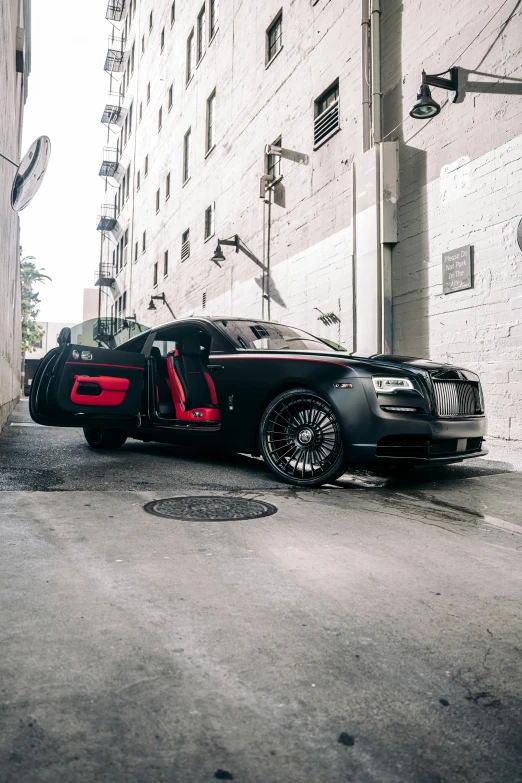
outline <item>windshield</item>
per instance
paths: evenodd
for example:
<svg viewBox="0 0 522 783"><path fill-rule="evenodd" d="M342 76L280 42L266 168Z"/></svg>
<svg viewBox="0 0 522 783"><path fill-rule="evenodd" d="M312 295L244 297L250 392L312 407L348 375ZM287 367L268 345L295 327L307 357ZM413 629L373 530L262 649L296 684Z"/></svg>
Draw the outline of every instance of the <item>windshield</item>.
<svg viewBox="0 0 522 783"><path fill-rule="evenodd" d="M276 350L324 352L333 352L346 350L341 346L315 337L299 329L271 322L239 320L220 319L215 321L216 325L222 329L233 342L237 348L245 350Z"/></svg>

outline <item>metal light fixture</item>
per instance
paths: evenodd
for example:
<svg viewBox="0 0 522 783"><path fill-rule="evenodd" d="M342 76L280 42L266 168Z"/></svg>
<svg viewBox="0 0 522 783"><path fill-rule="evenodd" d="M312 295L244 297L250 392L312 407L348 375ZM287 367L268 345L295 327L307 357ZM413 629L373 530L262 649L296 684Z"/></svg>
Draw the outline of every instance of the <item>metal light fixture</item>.
<svg viewBox="0 0 522 783"><path fill-rule="evenodd" d="M226 239L218 239L218 243L215 251L210 260L215 263L219 267L221 267L221 262L226 260L221 246L231 246L235 248L236 253L242 252L255 263L264 270L265 268L261 261L255 256L242 241L236 233L234 236Z"/></svg>
<svg viewBox="0 0 522 783"><path fill-rule="evenodd" d="M165 304L169 310L173 318L176 320L176 317L168 302L167 301L164 293L158 295L152 295L149 302L148 309L149 311L153 311L157 309L155 303L154 305L154 300L158 300Z"/></svg>
<svg viewBox="0 0 522 783"><path fill-rule="evenodd" d="M451 102L456 102L458 95L458 68L454 67L443 73L450 73L450 78L441 78L441 74L431 75L427 75L423 69L422 74L422 80L417 95L417 99L409 113L412 118L425 120L430 119L438 115L441 111L441 107L433 98L431 94L430 86L438 87L449 91L452 93L450 97Z"/></svg>
<svg viewBox="0 0 522 783"><path fill-rule="evenodd" d="M221 262L225 261L225 257L222 250L220 242L218 240L218 243L214 253L211 259L210 260L215 263L219 268L220 266L220 262Z"/></svg>

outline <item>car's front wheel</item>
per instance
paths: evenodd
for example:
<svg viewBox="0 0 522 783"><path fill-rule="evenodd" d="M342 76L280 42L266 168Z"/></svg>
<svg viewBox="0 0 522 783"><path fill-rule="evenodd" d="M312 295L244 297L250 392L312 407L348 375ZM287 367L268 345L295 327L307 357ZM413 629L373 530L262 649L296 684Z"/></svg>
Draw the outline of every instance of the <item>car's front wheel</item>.
<svg viewBox="0 0 522 783"><path fill-rule="evenodd" d="M127 439L126 435L122 430L114 428L94 427L83 428L85 438L87 442L92 448L97 449L113 450L118 449L123 446Z"/></svg>
<svg viewBox="0 0 522 783"><path fill-rule="evenodd" d="M345 460L341 429L336 414L328 403L318 394L308 389L299 388L286 391L277 396L267 407L262 417L260 428L260 447L265 461L274 474L286 482L302 486L318 486L333 481L344 472Z"/></svg>

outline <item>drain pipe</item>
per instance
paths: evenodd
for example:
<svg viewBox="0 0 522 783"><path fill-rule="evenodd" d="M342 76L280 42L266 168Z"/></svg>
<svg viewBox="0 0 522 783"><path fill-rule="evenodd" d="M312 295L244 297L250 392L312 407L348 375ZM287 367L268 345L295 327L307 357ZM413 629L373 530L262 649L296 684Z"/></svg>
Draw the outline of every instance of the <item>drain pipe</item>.
<svg viewBox="0 0 522 783"><path fill-rule="evenodd" d="M369 0L362 0L362 7L361 28L362 34L361 51L362 73L362 116L363 138L363 152L368 151L371 145L371 108L370 85L370 29L369 6Z"/></svg>
<svg viewBox="0 0 522 783"><path fill-rule="evenodd" d="M382 141L382 126L381 116L382 102L381 79L381 63L380 52L381 44L380 25L381 15L380 0L372 0L371 21L371 66L372 100L373 138L374 145Z"/></svg>

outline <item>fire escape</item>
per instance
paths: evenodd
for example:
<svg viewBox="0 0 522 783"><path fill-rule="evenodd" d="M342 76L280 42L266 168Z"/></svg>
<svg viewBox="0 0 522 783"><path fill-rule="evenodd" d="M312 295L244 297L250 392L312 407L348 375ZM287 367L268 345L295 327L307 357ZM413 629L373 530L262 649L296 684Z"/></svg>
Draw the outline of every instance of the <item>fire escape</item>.
<svg viewBox="0 0 522 783"><path fill-rule="evenodd" d="M122 20L124 13L126 4L126 0L109 0L107 7L106 15L106 19L110 21L114 21L118 22Z"/></svg>

